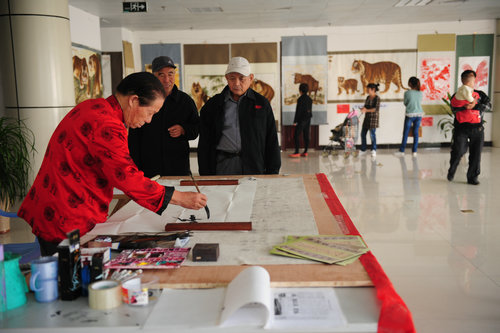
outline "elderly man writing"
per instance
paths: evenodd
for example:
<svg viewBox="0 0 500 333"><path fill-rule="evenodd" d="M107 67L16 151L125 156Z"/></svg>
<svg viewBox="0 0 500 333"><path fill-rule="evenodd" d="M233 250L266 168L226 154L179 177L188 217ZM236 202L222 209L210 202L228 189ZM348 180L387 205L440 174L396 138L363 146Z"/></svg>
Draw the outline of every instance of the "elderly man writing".
<svg viewBox="0 0 500 333"><path fill-rule="evenodd" d="M244 57L235 57L230 60L225 75L228 84L222 92L212 97L203 107L200 112L200 136L198 148L199 175L272 174L278 174L281 165L280 150L278 142L275 120L271 107L267 99L250 88L254 76L251 72L250 65Z"/></svg>

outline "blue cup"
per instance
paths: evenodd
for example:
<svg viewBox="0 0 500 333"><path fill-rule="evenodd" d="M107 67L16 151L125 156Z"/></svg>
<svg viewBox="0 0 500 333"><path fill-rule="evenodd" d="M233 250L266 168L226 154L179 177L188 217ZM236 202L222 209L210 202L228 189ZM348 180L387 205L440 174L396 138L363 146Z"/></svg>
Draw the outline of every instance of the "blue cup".
<svg viewBox="0 0 500 333"><path fill-rule="evenodd" d="M30 287L35 293L35 299L39 302L52 302L58 298L58 261L56 257L49 256L47 257L42 257L31 262L31 270Z"/></svg>

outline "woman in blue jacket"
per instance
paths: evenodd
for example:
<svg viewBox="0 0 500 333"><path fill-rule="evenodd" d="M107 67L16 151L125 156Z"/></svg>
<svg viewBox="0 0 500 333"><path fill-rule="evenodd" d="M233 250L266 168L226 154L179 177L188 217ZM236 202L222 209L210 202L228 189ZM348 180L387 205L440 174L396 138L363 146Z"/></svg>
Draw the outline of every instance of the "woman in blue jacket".
<svg viewBox="0 0 500 333"><path fill-rule="evenodd" d="M423 96L423 94L420 90L420 83L419 79L415 77L411 77L408 82L410 89L404 93L404 104L406 108L405 120L404 125L402 141L399 151L394 154L397 156L404 156L405 149L410 129L413 125L413 144L412 151L414 157L417 156L417 152L419 135L419 129L423 113L421 104Z"/></svg>

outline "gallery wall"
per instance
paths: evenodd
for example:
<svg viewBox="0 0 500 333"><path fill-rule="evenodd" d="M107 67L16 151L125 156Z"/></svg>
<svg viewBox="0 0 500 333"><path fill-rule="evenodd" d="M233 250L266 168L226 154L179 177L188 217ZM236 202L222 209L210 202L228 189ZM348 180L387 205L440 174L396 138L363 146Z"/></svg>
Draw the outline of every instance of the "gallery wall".
<svg viewBox="0 0 500 333"><path fill-rule="evenodd" d="M493 34L495 30L495 20L482 20L480 21L442 22L419 24L357 26L318 28L310 28L223 30L191 31L139 31L134 33L137 45L134 45L134 53L139 57L140 53L137 47L141 44L165 43L200 44L235 43L280 42L283 36L327 35L328 52L345 51L388 50L400 50L417 49L418 36L425 34L454 34L459 35L482 34ZM400 142L404 115L404 105L400 102L386 102L382 101L380 128L377 132L377 141L382 144L396 144ZM337 103L328 103L328 125L320 125L319 144L324 145L328 143L331 129L344 120L345 114L337 114ZM432 116L433 126L423 127L421 142L434 143L449 142L450 138L441 133L437 127L438 121L445 116ZM491 141L491 114L486 114L485 135L486 141ZM412 72L416 75L416 63ZM403 83L407 86L407 77Z"/></svg>
<svg viewBox="0 0 500 333"><path fill-rule="evenodd" d="M441 22L418 24L355 26L312 28L256 29L209 30L141 31L132 32L125 29L108 34L103 31L117 28L109 28L101 29L103 38L102 45L115 45L118 49L117 38L131 42L134 60L135 70L141 70L141 44L171 43L190 44L256 43L280 42L283 36L327 36L327 52L358 51L374 51L417 50L418 35L429 34L453 34L460 35L483 34L495 34L495 20L481 20L479 21ZM377 139L379 144L396 144L400 142L404 113L404 105L400 102L390 102L382 100L382 104L380 120L380 127L377 132ZM78 39L80 44L84 44L79 34L84 33L87 39L95 38L93 47L105 51L101 46L98 47L94 44L101 43L101 33L96 33L94 28L89 30L84 27L84 23L90 24L94 21L88 18L84 19L79 16L87 16L85 12L73 10L69 13L75 15L77 19L72 18L72 40ZM344 120L345 114L337 112L337 103L331 101L327 106L327 125L320 125L319 132L319 144L324 145L328 143L331 129ZM450 142L450 136L446 137L437 127L438 121L446 116L440 115L433 115L432 120L433 126L422 127L422 137L420 142L427 143ZM491 141L492 127L491 114L486 114L485 119L485 141ZM416 69L407 70L408 75L414 70L413 76L417 74ZM491 61L492 73L494 73L494 61ZM407 78L403 78L403 85L407 85ZM80 24L77 28L73 28L73 24ZM278 47L278 57L281 58L280 51ZM77 31L73 39L73 30ZM492 77L490 83L494 82Z"/></svg>

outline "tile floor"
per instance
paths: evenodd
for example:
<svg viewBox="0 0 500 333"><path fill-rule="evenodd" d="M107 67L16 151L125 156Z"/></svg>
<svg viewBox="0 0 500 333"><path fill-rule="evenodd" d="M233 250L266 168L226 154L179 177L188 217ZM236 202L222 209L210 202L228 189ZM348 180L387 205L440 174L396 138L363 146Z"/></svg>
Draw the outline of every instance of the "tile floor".
<svg viewBox="0 0 500 333"><path fill-rule="evenodd" d="M452 183L446 180L450 149L421 149L416 159L409 154L401 158L391 155L395 150L379 150L375 161L369 156L345 158L341 155L323 157L321 153L312 151L307 158L292 159L287 157L290 151L282 153L282 173L325 173L346 210L412 313L418 333L450 332L479 333L500 332L500 177L493 175L500 165L500 148L485 148L482 161L481 185L475 186L466 184L466 159L462 162ZM1 243L33 241L33 237L26 223L13 220L10 233L0 236ZM192 163L193 173L197 173L196 160L193 153Z"/></svg>
<svg viewBox="0 0 500 333"><path fill-rule="evenodd" d="M400 158L393 155L394 150L379 150L375 160L368 156L344 159L343 155L322 157L320 152L311 153L307 158L294 159L283 157L282 173L308 173L321 172L326 174L344 207L412 313L417 332L500 332L500 201L500 177L493 176L500 165L500 148L485 148L482 161L481 185L475 186L466 184L466 159L462 160L454 180L451 184L446 179L449 160L449 149L421 149L415 159L407 152L405 157Z"/></svg>

